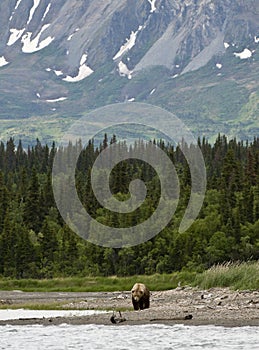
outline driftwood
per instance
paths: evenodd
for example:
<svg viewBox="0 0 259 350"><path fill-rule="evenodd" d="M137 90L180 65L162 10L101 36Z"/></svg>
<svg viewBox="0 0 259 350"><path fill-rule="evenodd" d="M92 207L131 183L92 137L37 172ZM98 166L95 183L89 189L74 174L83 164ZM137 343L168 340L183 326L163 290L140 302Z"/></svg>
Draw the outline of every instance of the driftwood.
<svg viewBox="0 0 259 350"><path fill-rule="evenodd" d="M156 321L173 321L190 320L194 317L190 314L188 315L184 316L186 317L182 317L166 318L156 318L150 319L151 322Z"/></svg>

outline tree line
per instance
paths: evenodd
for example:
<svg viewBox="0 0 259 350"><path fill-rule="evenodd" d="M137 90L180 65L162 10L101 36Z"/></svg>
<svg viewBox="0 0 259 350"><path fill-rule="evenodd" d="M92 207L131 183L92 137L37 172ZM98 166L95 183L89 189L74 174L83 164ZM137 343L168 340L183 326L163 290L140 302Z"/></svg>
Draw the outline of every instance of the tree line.
<svg viewBox="0 0 259 350"><path fill-rule="evenodd" d="M132 179L139 178L146 182L147 194L144 203L136 210L130 213L117 214L104 208L95 198L91 185L91 170L98 155L111 144L117 142L114 134L109 141L106 133L102 142L96 147L94 140L89 141L87 146L83 147L80 141L65 147L42 145L38 139L33 146L24 149L21 141L16 145L12 137L6 143L0 142L0 276L15 278L47 278L76 275L117 275L122 276L140 274L167 273L184 269L201 271L215 264L227 261L254 260L259 259L259 138L254 138L253 142L229 140L223 135L219 135L213 144L204 139L198 139L198 144L204 157L207 173L207 188L202 208L198 217L187 231L179 234L178 229L190 196L191 180L190 169L179 145L175 146L161 141L151 141L164 150L174 163L180 181L180 195L177 209L170 222L158 235L147 241L136 246L124 248L107 248L95 245L79 237L69 228L60 215L55 202L52 189L52 164L57 151L65 161L79 153L76 171L76 187L81 201L90 215L103 224L113 227L130 227L146 220L156 209L160 196L159 176L149 164L143 161L130 159L118 163L112 171L110 179L111 192L122 202L129 198L129 184ZM126 148L129 153L135 148L148 147L140 140L132 146L127 146L125 142L118 143L120 147ZM65 178L60 186L63 192L69 185L69 178ZM93 234L89 226L89 235Z"/></svg>

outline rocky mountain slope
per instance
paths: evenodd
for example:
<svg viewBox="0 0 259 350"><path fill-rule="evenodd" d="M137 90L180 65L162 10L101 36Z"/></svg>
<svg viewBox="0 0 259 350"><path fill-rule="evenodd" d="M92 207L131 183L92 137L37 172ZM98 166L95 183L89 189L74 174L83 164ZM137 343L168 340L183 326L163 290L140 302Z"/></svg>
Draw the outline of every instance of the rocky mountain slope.
<svg viewBox="0 0 259 350"><path fill-rule="evenodd" d="M250 138L259 133L259 95L258 91L259 71L258 61L259 25L259 4L257 0L111 0L104 1L100 0L1 0L0 5L0 134L2 138L13 136L30 140L36 137L49 141L62 133L73 120L90 110L107 104L125 101L143 101L160 106L177 114L197 134L212 137L219 132L242 138Z"/></svg>

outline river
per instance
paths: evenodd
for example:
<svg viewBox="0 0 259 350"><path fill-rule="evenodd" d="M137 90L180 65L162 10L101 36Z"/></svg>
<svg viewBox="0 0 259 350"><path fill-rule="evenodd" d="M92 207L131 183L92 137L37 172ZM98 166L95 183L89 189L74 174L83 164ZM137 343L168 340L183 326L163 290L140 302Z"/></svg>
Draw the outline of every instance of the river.
<svg viewBox="0 0 259 350"><path fill-rule="evenodd" d="M58 326L27 325L21 326L16 326L10 325L0 326L0 349L27 350L74 350L129 350L133 349L150 350L164 350L179 349L184 350L188 349L203 350L208 350L212 349L217 350L254 350L259 348L259 327L241 327L231 328L212 326L191 326L177 325L171 326L158 324L146 325L75 325L62 324Z"/></svg>

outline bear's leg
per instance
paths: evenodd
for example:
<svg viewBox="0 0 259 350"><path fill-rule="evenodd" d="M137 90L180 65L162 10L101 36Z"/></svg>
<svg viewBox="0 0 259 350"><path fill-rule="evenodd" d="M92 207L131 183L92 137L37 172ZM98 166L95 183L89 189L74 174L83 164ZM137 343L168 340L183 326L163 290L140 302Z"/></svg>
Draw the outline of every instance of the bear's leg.
<svg viewBox="0 0 259 350"><path fill-rule="evenodd" d="M148 297L144 299L144 308L149 308L150 305L150 301Z"/></svg>
<svg viewBox="0 0 259 350"><path fill-rule="evenodd" d="M144 308L144 301L142 297L139 301L139 306L140 310L143 310Z"/></svg>
<svg viewBox="0 0 259 350"><path fill-rule="evenodd" d="M133 297L132 299L132 303L134 308L134 310L139 310L139 302L135 301Z"/></svg>

